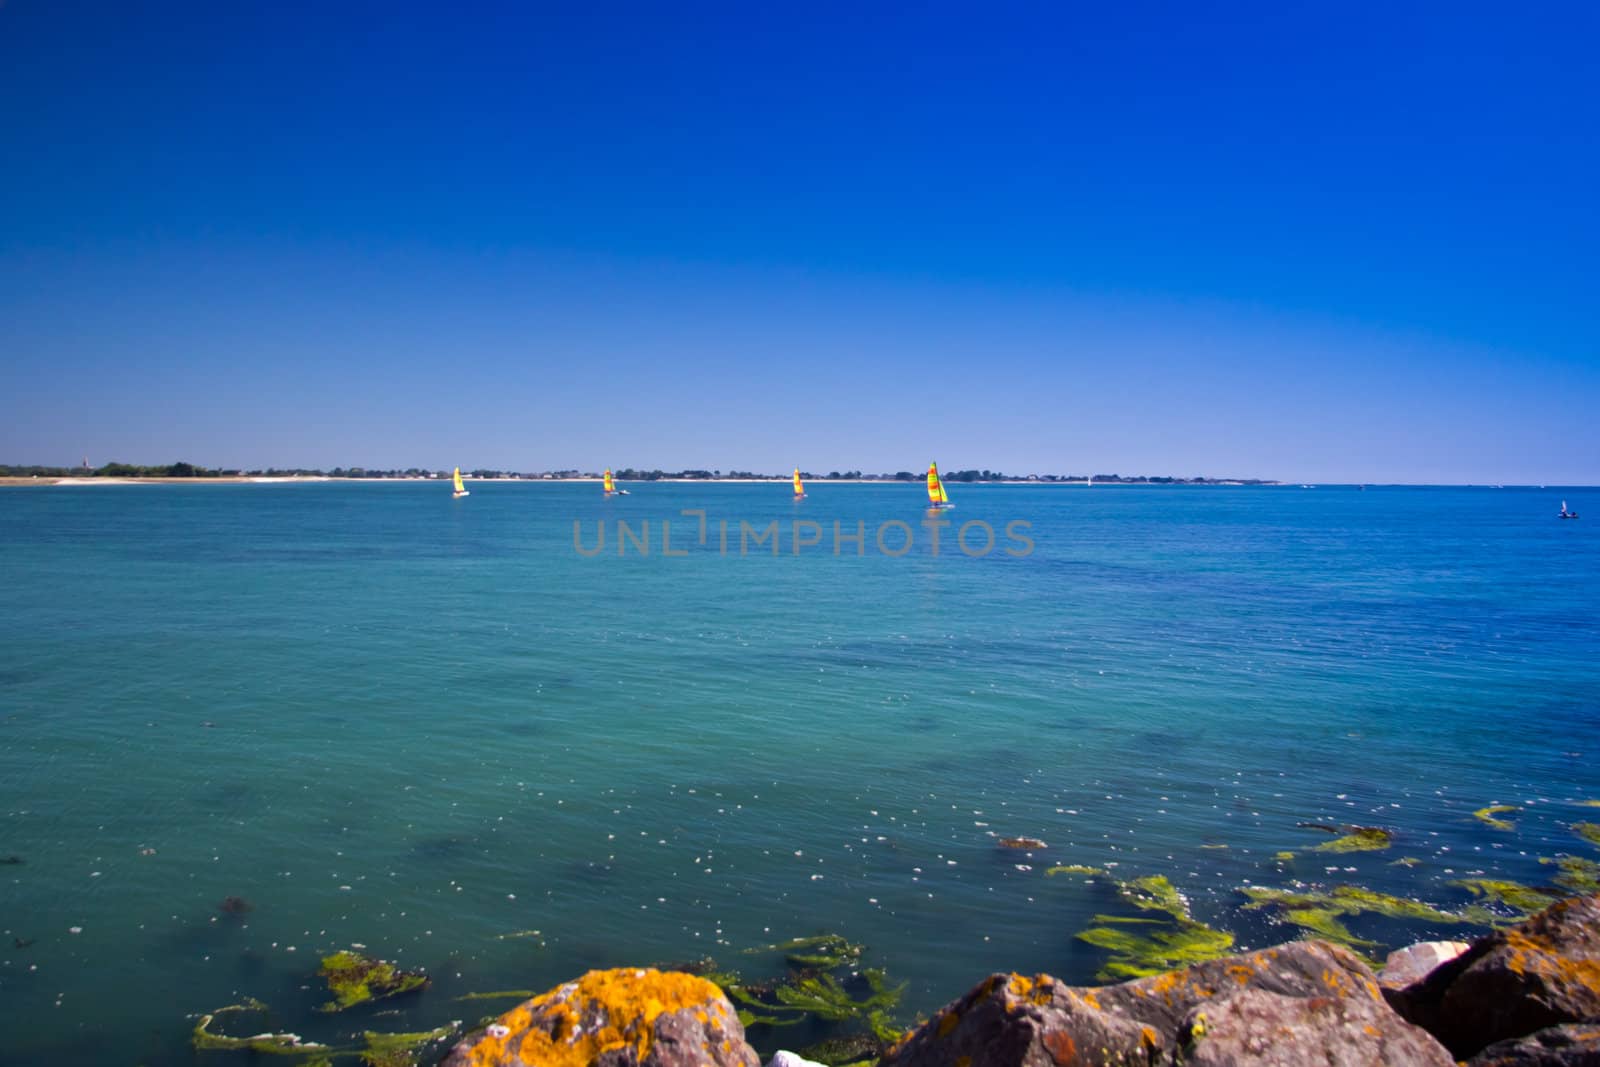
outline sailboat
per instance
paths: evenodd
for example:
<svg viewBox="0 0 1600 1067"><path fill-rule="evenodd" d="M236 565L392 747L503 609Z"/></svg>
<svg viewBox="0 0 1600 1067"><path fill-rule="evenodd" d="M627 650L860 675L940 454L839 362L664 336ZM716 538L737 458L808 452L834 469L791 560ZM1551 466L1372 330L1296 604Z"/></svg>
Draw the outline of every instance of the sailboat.
<svg viewBox="0 0 1600 1067"><path fill-rule="evenodd" d="M930 500L930 509L943 509L953 507L938 475L936 464L931 462L927 477L927 488Z"/></svg>
<svg viewBox="0 0 1600 1067"><path fill-rule="evenodd" d="M1576 519L1579 517L1577 512L1568 510L1567 502L1563 499L1559 516L1560 519Z"/></svg>
<svg viewBox="0 0 1600 1067"><path fill-rule="evenodd" d="M793 481L794 499L797 501L806 497L799 469L796 467L793 474Z"/></svg>
<svg viewBox="0 0 1600 1067"><path fill-rule="evenodd" d="M603 478L604 495L608 496L615 495L629 495L628 490L617 490L615 484L611 470L607 468L604 473Z"/></svg>
<svg viewBox="0 0 1600 1067"><path fill-rule="evenodd" d="M453 474L453 485L454 487L452 495L453 499L457 499L471 495L465 487L459 467L455 467Z"/></svg>

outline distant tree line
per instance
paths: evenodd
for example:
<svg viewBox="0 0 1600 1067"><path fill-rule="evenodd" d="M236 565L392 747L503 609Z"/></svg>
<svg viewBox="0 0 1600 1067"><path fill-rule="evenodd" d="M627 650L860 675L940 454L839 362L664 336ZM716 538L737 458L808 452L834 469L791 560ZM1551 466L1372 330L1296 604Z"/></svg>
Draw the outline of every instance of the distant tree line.
<svg viewBox="0 0 1600 1067"><path fill-rule="evenodd" d="M46 466L0 465L0 477L107 477L126 478L155 477L192 478L237 477L314 477L387 479L445 478L451 473L418 468L374 469L359 467L336 467L329 470L301 468L213 469L182 461L170 464L150 466L111 462L95 468ZM790 474L765 474L742 470L645 470L628 467L613 471L619 481L698 480L789 480ZM1090 475L1012 475L986 469L967 469L941 472L942 480L953 483L999 482L1014 483L1079 483L1091 480ZM1114 474L1094 474L1091 481L1110 484L1223 484L1262 485L1279 484L1271 480L1157 476L1126 476ZM802 470L801 477L809 481L876 481L921 482L926 473L901 470L893 473L865 474L858 470L817 474ZM560 471L522 472L477 468L463 474L474 479L528 479L599 478L599 472Z"/></svg>

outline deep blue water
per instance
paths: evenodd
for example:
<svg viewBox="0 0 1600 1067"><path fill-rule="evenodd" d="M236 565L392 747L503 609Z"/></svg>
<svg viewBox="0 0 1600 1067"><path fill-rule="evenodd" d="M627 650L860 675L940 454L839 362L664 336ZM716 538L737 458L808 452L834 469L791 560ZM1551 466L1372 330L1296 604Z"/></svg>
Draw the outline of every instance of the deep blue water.
<svg viewBox="0 0 1600 1067"><path fill-rule="evenodd" d="M276 1024L324 1038L363 1028L414 1029L504 1008L451 1000L470 990L547 987L592 967L713 957L739 968L750 946L831 929L868 944L868 961L911 983L905 1014L933 1009L993 969L1040 971L1089 982L1105 956L1072 936L1107 904L1103 887L1043 873L1050 864L1110 865L1120 875L1166 874L1204 917L1256 946L1297 933L1238 910L1240 885L1354 881L1456 908L1469 898L1453 881L1476 873L1547 882L1540 857L1597 854L1571 830L1599 796L1600 493L1579 489L951 486L957 505L933 555L919 485L818 485L797 505L785 485L640 484L608 501L591 484L481 483L461 502L436 483L0 488L0 859L0 961L1 1063L187 1063L192 1015L251 994L273 1004ZM351 944L434 974L435 987L382 1020L315 1017L317 957ZM1390 851L1278 863L1272 856L1326 841L1303 821L1384 826L1396 835ZM960 525L980 520L997 533L993 552L970 557L951 543ZM782 551L739 551L739 521L758 529L778 519ZM898 518L916 538L903 557L880 552L874 531ZM617 519L651 527L651 553L617 552ZM1495 802L1516 805L1513 831L1491 830L1470 813ZM1000 835L1042 837L1050 847L1029 857L995 847ZM821 544L791 551L793 519L816 521ZM1377 941L1462 931L1364 927ZM867 536L834 554L833 523ZM230 894L255 905L242 919L217 910ZM1589 517L1557 522L1562 497Z"/></svg>

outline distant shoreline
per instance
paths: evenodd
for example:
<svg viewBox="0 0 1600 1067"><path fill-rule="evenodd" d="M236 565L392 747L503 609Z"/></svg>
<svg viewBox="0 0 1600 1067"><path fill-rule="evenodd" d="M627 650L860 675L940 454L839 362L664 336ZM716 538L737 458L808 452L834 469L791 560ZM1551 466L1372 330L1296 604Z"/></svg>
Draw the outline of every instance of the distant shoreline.
<svg viewBox="0 0 1600 1067"><path fill-rule="evenodd" d="M268 485L342 483L417 483L449 485L449 478L387 477L339 477L323 475L290 476L134 477L68 477L45 475L41 476L0 476L0 487L67 487L153 485ZM1094 482L1089 486L1082 480L1043 480L1006 479L948 482L952 486L974 485L1032 487L1131 487L1145 486L1236 487L1257 486L1280 487L1289 483L1264 480L1229 480L1160 482L1127 480ZM790 476L776 476L771 478L694 478L616 479L620 484L647 485L652 483L700 484L789 485ZM476 478L463 474L463 481L479 484L600 484L601 477L547 478ZM833 485L892 485L921 486L921 477L910 481L878 478L815 478L807 480L807 487Z"/></svg>

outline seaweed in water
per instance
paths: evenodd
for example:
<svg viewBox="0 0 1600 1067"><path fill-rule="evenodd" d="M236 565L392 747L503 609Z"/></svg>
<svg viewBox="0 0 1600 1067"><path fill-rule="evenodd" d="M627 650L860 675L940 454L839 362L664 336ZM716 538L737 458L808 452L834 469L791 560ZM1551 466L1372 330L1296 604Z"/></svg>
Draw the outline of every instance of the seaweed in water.
<svg viewBox="0 0 1600 1067"><path fill-rule="evenodd" d="M451 1037L461 1024L453 1023L430 1031L409 1033L382 1033L367 1031L362 1034L366 1044L359 1054L363 1067L417 1067L423 1060L422 1054L428 1047ZM430 1062L437 1056L429 1057Z"/></svg>
<svg viewBox="0 0 1600 1067"><path fill-rule="evenodd" d="M1092 876L1101 876L1107 873L1104 869L1092 866L1074 864L1051 866L1044 871L1046 876L1053 876L1063 874L1074 874Z"/></svg>
<svg viewBox="0 0 1600 1067"><path fill-rule="evenodd" d="M1600 891L1600 863L1582 857L1562 856L1556 859L1540 858L1540 864L1559 866L1562 873L1554 879L1555 884L1563 889L1576 894L1592 894Z"/></svg>
<svg viewBox="0 0 1600 1067"><path fill-rule="evenodd" d="M1559 900L1560 894L1557 890L1527 886L1513 881L1482 878L1471 878L1451 883L1465 888L1486 905L1506 907L1515 913L1508 918L1495 915L1482 908L1472 909L1471 914L1486 925L1499 925L1508 921L1519 922Z"/></svg>
<svg viewBox="0 0 1600 1067"><path fill-rule="evenodd" d="M243 1003L224 1006L202 1015L192 1030L192 1045L196 1051L228 1050L249 1052L253 1055L282 1055L299 1056L332 1051L327 1046L311 1042L305 1042L297 1035L290 1033L262 1033L246 1037L235 1037L214 1033L209 1029L216 1017L231 1013L266 1012L267 1006L259 1000L247 998Z"/></svg>
<svg viewBox="0 0 1600 1067"><path fill-rule="evenodd" d="M838 1024L857 1024L868 1033L860 1038L875 1042L875 1056L901 1035L889 1013L902 997L906 986L888 987L883 970L871 967L851 972L842 980L831 972L856 965L863 953L863 946L831 933L786 941L745 950L746 954L782 953L791 970L784 978L772 982L744 983L735 973L709 972L704 976L722 988L736 1005L742 1025L788 1026L809 1019Z"/></svg>
<svg viewBox="0 0 1600 1067"><path fill-rule="evenodd" d="M1113 954L1096 976L1105 981L1151 976L1178 967L1226 956L1234 948L1233 934L1213 928L1192 918L1187 902L1164 876L1153 876L1115 883L1121 901L1142 912L1163 912L1165 919L1095 915L1092 927L1076 934L1077 938ZM1129 931L1128 926L1137 926L1148 932Z"/></svg>
<svg viewBox="0 0 1600 1067"><path fill-rule="evenodd" d="M811 1018L832 1022L860 1022L880 1041L886 1044L896 1039L901 1033L888 1014L904 995L905 985L887 987L884 971L877 968L866 968L842 982L831 974L794 974L759 994L744 986L732 985L724 989L739 1005L738 1014L743 1025L786 1026ZM852 987L866 986L864 997L852 996Z"/></svg>
<svg viewBox="0 0 1600 1067"><path fill-rule="evenodd" d="M335 998L318 1009L323 1012L336 1012L360 1003L394 996L423 989L431 980L421 973L404 971L385 961L372 959L347 950L324 958L318 974L327 979L329 989Z"/></svg>
<svg viewBox="0 0 1600 1067"><path fill-rule="evenodd" d="M1572 829L1581 837L1592 844L1600 846L1600 824L1581 822L1572 825Z"/></svg>
<svg viewBox="0 0 1600 1067"><path fill-rule="evenodd" d="M454 1000L459 1001L490 1000L506 1000L510 999L527 1000L539 995L538 991L530 990L506 990L486 992L471 993L455 997Z"/></svg>
<svg viewBox="0 0 1600 1067"><path fill-rule="evenodd" d="M1251 886L1239 890L1250 900L1243 910L1275 909L1281 920L1310 931L1321 937L1357 951L1374 947L1379 943L1354 936L1341 920L1345 917L1368 913L1399 919L1440 923L1487 925L1486 918L1478 915L1445 911L1419 901L1398 897L1351 885L1338 885L1328 892L1302 886L1297 891Z"/></svg>
<svg viewBox="0 0 1600 1067"><path fill-rule="evenodd" d="M1316 847L1313 851L1343 853L1386 850L1392 844L1392 836L1390 832L1377 827L1351 827L1349 833Z"/></svg>
<svg viewBox="0 0 1600 1067"><path fill-rule="evenodd" d="M841 935L829 933L744 950L747 955L770 952L783 952L788 962L795 967L828 970L858 961L863 953L863 946L850 942Z"/></svg>
<svg viewBox="0 0 1600 1067"><path fill-rule="evenodd" d="M1003 837L998 839L997 843L1000 848L1018 850L1041 850L1049 847L1043 840L1031 837L1022 836L1018 837Z"/></svg>
<svg viewBox="0 0 1600 1067"><path fill-rule="evenodd" d="M876 1035L856 1034L843 1037L826 1039L798 1050L797 1054L803 1059L833 1067L844 1067L855 1064L872 1064L878 1060L883 1051L883 1040Z"/></svg>
<svg viewBox="0 0 1600 1067"><path fill-rule="evenodd" d="M1520 810L1515 805L1490 805L1473 812L1474 817L1493 829L1507 831L1514 829L1514 825L1510 821L1496 818L1496 815Z"/></svg>

